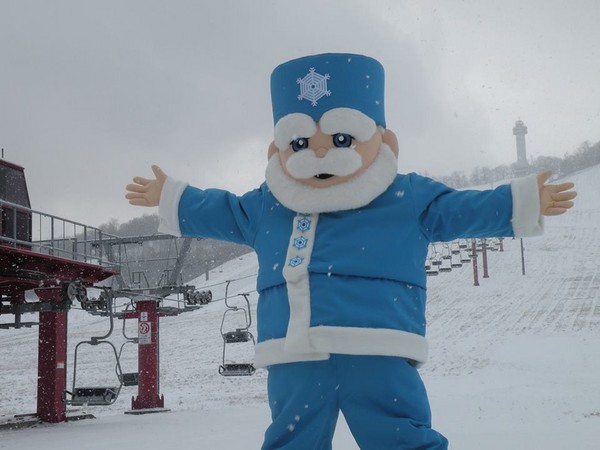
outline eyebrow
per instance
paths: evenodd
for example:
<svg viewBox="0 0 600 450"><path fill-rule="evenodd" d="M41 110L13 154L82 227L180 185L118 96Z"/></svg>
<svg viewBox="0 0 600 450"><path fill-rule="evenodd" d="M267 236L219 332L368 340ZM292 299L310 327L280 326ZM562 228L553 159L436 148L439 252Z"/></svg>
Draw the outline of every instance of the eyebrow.
<svg viewBox="0 0 600 450"><path fill-rule="evenodd" d="M279 120L275 126L274 133L274 140L275 144L279 150L285 150L293 140L301 137L308 138L316 134L317 130L317 125L311 117L305 114L299 113L293 113L285 116Z"/></svg>
<svg viewBox="0 0 600 450"><path fill-rule="evenodd" d="M373 135L377 128L375 121L363 113L357 110L348 108L335 108L324 113L319 122L319 126L324 133L332 135L339 133L348 133L361 142L368 141Z"/></svg>

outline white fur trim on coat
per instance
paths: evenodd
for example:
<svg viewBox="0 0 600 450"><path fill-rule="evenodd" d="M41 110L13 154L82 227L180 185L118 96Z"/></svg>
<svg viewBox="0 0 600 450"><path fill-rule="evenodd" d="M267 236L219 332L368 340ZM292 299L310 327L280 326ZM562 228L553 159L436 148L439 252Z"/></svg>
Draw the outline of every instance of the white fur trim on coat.
<svg viewBox="0 0 600 450"><path fill-rule="evenodd" d="M387 145L382 143L378 155L372 164L365 171L345 182L328 187L318 188L303 184L284 173L278 153L274 154L269 160L266 171L266 182L273 195L282 204L293 211L307 213L318 213L340 211L355 209L365 206L387 190L395 179L397 172L397 159L395 155Z"/></svg>
<svg viewBox="0 0 600 450"><path fill-rule="evenodd" d="M319 214L297 214L293 222L293 228L288 247L285 265L283 269L283 275L286 281L290 310L290 316L286 335L287 337L285 347L286 351L301 353L311 352L308 334L310 325L311 313L309 277L308 269L314 244Z"/></svg>
<svg viewBox="0 0 600 450"><path fill-rule="evenodd" d="M177 237L181 236L181 231L179 225L179 216L178 211L180 198L187 187L188 183L175 180L169 176L166 180L162 190L159 205L159 226L158 231L162 233L169 234Z"/></svg>
<svg viewBox="0 0 600 450"><path fill-rule="evenodd" d="M511 182L511 186L513 205L513 209L512 226L515 237L524 237L537 236L543 234L544 230L544 222L543 217L540 212L539 187L537 181L537 176L534 174L522 178L516 179Z"/></svg>
<svg viewBox="0 0 600 450"><path fill-rule="evenodd" d="M308 333L312 351L299 353L289 351L286 342L287 338L274 339L261 342L255 346L255 358L254 362L256 367L265 367L276 364L306 361L316 361L329 359L330 353L357 355L397 356L410 360L416 367L420 367L426 362L428 355L428 343L425 337L400 330L351 327L320 326L309 328Z"/></svg>
<svg viewBox="0 0 600 450"><path fill-rule="evenodd" d="M428 343L425 337L404 331L390 329L330 326L318 326L310 329L310 341L313 349L319 352L359 355L374 355L403 357L415 363L417 367L425 363L428 355Z"/></svg>

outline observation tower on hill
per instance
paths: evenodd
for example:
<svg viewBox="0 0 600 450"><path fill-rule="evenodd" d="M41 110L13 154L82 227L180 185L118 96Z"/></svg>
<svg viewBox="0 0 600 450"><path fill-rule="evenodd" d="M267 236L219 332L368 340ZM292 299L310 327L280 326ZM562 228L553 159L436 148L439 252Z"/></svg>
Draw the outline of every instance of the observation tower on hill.
<svg viewBox="0 0 600 450"><path fill-rule="evenodd" d="M522 120L517 120L513 129L513 133L516 137L517 157L517 161L515 165L515 176L522 176L528 174L530 169L529 164L527 159L526 148L526 141L525 136L528 131L527 127Z"/></svg>

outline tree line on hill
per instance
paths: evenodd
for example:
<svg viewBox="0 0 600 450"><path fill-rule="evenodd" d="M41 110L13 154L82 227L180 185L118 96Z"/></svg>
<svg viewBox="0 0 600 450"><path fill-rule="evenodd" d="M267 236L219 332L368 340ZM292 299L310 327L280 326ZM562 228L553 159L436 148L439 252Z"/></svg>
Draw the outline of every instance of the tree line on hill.
<svg viewBox="0 0 600 450"><path fill-rule="evenodd" d="M579 146L574 152L566 153L564 157L538 156L529 160L525 173L538 173L547 170L552 170L555 179L562 178L570 174L594 165L600 164L600 142L592 144L586 141ZM464 171L456 171L446 176L432 176L437 180L452 187L459 189L474 186L492 185L515 178L519 172L517 162L510 165L501 165L494 168L484 167L475 167L468 176Z"/></svg>

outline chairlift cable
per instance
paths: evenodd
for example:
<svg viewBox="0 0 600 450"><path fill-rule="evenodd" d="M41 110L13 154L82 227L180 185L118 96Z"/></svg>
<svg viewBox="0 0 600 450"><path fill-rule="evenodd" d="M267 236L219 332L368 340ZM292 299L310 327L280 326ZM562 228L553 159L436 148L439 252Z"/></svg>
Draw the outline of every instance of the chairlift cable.
<svg viewBox="0 0 600 450"><path fill-rule="evenodd" d="M219 286L225 284L229 282L238 281L249 278L254 277L255 277L259 274L255 273L250 275L234 279L227 280L209 285L206 285L198 286L199 289L204 289L212 287Z"/></svg>

